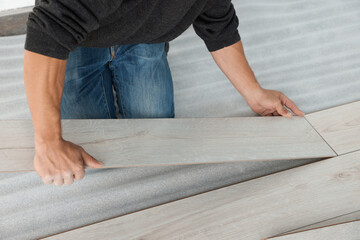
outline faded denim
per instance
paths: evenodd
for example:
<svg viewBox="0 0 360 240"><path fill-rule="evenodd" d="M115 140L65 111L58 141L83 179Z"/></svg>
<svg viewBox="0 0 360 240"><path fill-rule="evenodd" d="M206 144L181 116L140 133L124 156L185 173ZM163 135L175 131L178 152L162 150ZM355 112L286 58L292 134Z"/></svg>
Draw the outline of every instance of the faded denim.
<svg viewBox="0 0 360 240"><path fill-rule="evenodd" d="M174 110L173 83L167 59L166 43L160 43L156 44L141 44L119 45L108 48L100 48L78 47L70 53L67 63L64 88L61 103L61 119L94 119L117 118L116 114L115 99L119 108L119 111L122 118L171 118L175 117Z"/></svg>

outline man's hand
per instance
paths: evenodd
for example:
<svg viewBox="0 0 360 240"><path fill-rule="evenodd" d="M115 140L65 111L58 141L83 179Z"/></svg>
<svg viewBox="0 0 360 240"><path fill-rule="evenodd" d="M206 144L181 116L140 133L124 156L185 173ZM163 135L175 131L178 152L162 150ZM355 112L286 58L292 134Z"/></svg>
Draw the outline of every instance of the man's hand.
<svg viewBox="0 0 360 240"><path fill-rule="evenodd" d="M99 168L103 166L103 163L98 161L90 155L80 146L68 141L63 139L59 140L48 140L40 143L36 143L35 147L34 166L35 169L42 179L45 184L52 184L53 181L56 186L64 184L71 185L75 179L80 180L84 177L85 173L84 169L85 165L93 168Z"/></svg>
<svg viewBox="0 0 360 240"><path fill-rule="evenodd" d="M80 181L84 176L84 165L95 168L103 166L102 164L86 153L82 147L68 141L65 141L62 137L60 111L62 92L63 91L67 61L45 56L40 54L25 50L24 57L24 81L26 94L34 127L34 136L35 148L34 167L42 179L45 184L51 184L53 180L55 185L61 185L64 183L68 185L72 184L74 178Z"/></svg>
<svg viewBox="0 0 360 240"><path fill-rule="evenodd" d="M304 113L285 95L282 92L260 88L259 88L255 91L254 91L248 95L250 97L246 101L253 111L263 116L282 116L290 118L293 114L284 107L285 106L291 110L295 114L300 116L304 116Z"/></svg>

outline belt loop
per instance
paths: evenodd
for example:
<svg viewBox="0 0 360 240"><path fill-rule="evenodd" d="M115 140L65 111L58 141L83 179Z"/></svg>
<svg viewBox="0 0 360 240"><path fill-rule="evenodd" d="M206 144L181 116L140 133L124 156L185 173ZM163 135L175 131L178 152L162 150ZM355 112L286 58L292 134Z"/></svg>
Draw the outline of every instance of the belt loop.
<svg viewBox="0 0 360 240"><path fill-rule="evenodd" d="M111 59L112 61L115 57L115 55L114 46L111 46L110 49Z"/></svg>

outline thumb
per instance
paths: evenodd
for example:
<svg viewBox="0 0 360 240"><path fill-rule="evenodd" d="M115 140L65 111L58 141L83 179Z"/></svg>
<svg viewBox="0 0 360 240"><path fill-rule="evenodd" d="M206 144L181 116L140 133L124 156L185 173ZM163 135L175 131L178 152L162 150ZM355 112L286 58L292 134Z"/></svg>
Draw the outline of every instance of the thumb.
<svg viewBox="0 0 360 240"><path fill-rule="evenodd" d="M290 118L292 115L292 113L287 110L282 104L279 104L276 109L279 114L287 118Z"/></svg>
<svg viewBox="0 0 360 240"><path fill-rule="evenodd" d="M97 160L93 157L84 151L82 151L82 154L83 160L86 166L88 166L92 168L99 168L103 166L105 164L102 162Z"/></svg>

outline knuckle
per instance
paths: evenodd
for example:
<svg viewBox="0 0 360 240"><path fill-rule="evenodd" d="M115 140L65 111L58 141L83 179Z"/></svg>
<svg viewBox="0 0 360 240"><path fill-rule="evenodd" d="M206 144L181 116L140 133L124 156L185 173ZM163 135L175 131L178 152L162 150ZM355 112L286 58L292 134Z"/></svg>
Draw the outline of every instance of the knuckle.
<svg viewBox="0 0 360 240"><path fill-rule="evenodd" d="M61 180L63 178L62 175L63 174L57 173L54 175L54 180Z"/></svg>
<svg viewBox="0 0 360 240"><path fill-rule="evenodd" d="M284 110L285 112L285 109L282 104L280 104L277 106L277 110L278 109L283 112Z"/></svg>
<svg viewBox="0 0 360 240"><path fill-rule="evenodd" d="M46 174L41 175L42 178L45 179L50 179L54 177L49 173L48 173Z"/></svg>
<svg viewBox="0 0 360 240"><path fill-rule="evenodd" d="M67 177L73 176L72 175L72 171L71 170L67 170L62 172L62 176Z"/></svg>
<svg viewBox="0 0 360 240"><path fill-rule="evenodd" d="M75 165L73 168L73 172L82 172L83 170L83 166L79 164Z"/></svg>
<svg viewBox="0 0 360 240"><path fill-rule="evenodd" d="M83 176L80 176L76 175L75 178L78 182L79 181L83 179Z"/></svg>
<svg viewBox="0 0 360 240"><path fill-rule="evenodd" d="M53 177L53 176L46 174L48 175L41 176L42 180L45 184L51 184L54 178Z"/></svg>
<svg viewBox="0 0 360 240"><path fill-rule="evenodd" d="M85 170L82 170L75 173L77 175L83 176L85 174Z"/></svg>
<svg viewBox="0 0 360 240"><path fill-rule="evenodd" d="M42 179L42 182L47 185L53 184L51 183L53 182L45 179Z"/></svg>
<svg viewBox="0 0 360 240"><path fill-rule="evenodd" d="M81 173L77 173L75 176L76 181L77 180L80 180L84 178L85 174Z"/></svg>

